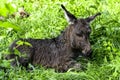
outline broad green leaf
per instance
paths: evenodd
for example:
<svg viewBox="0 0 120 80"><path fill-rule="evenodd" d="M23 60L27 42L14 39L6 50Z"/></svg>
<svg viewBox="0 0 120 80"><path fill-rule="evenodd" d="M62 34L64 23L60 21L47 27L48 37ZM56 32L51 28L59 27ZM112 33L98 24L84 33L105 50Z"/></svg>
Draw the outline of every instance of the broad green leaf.
<svg viewBox="0 0 120 80"><path fill-rule="evenodd" d="M21 30L20 27L17 26L9 22L4 22L0 21L0 27L8 28L12 28L13 29L16 31L20 31Z"/></svg>
<svg viewBox="0 0 120 80"><path fill-rule="evenodd" d="M24 42L25 45L32 47L32 45L28 42Z"/></svg>
<svg viewBox="0 0 120 80"><path fill-rule="evenodd" d="M0 16L8 17L7 16L7 15L9 11L4 7L5 8L0 8Z"/></svg>
<svg viewBox="0 0 120 80"><path fill-rule="evenodd" d="M6 8L9 12L10 15L12 13L15 12L15 8L10 4L12 3L5 3L5 6Z"/></svg>
<svg viewBox="0 0 120 80"><path fill-rule="evenodd" d="M16 42L16 44L21 45L26 45L32 47L32 45L28 42L20 40Z"/></svg>

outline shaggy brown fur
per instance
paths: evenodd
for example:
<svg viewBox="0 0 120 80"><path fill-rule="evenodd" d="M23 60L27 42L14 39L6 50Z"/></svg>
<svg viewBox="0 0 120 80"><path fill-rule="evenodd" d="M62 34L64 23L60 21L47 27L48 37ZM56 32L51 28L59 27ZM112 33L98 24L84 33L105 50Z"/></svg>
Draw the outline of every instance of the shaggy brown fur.
<svg viewBox="0 0 120 80"><path fill-rule="evenodd" d="M68 22L69 22L69 26L57 37L52 39L21 39L14 41L10 47L11 54L7 56L7 59L12 58L10 57L15 58L16 55L19 63L22 65L26 67L29 64L27 63L32 63L33 65L38 64L39 64L47 68L53 68L57 71L63 72L68 70L70 68L76 68L80 67L80 64L75 61L75 60L78 56L82 54L86 56L89 56L91 52L91 49L89 39L89 35L91 31L89 24L96 16L100 15L100 13L97 13L97 14L84 19L83 18L77 19L76 17L66 10L66 9L62 4L61 6L65 14L65 16ZM21 57L17 55L13 54L15 53L15 49L16 49L22 53L20 54L27 54L27 56L25 57ZM18 41L22 41L24 43L21 45L17 44ZM16 58L12 63L12 65L16 65ZM26 44L26 42L31 44Z"/></svg>

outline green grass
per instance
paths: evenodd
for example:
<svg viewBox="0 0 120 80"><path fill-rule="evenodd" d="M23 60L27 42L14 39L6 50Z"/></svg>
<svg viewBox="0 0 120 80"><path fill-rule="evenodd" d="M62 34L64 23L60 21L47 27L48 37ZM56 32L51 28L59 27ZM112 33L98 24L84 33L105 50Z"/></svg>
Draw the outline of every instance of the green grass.
<svg viewBox="0 0 120 80"><path fill-rule="evenodd" d="M11 0L13 1L8 3L8 1L6 0L2 0L0 3L0 15L7 17L6 13L10 14L16 11L18 7L24 6L25 10L29 13L30 13L30 17L22 19L18 17L14 18L6 18L5 21L0 21L0 66L3 66L8 67L11 69L7 69L6 73L2 70L0 68L0 80L120 80L120 8L120 0L66 0L15 0ZM42 39L47 38L52 38L58 36L62 30L64 30L67 25L67 21L65 20L63 12L61 9L60 4L64 4L68 10L78 17L85 17L89 16L98 12L101 12L102 14L101 16L96 18L91 24L92 32L90 38L90 39L92 46L93 51L92 58L90 59L83 60L80 58L77 60L84 66L85 66L86 70L82 70L78 72L73 72L69 71L65 73L57 73L52 69L46 69L39 67L35 67L33 71L27 71L23 69L16 67L18 68L11 68L10 65L9 61L4 60L4 55L8 54L8 48L11 43L16 39L21 38L38 38ZM12 8L13 3L15 6L16 4L16 8ZM5 4L8 5L8 8L5 8Z"/></svg>

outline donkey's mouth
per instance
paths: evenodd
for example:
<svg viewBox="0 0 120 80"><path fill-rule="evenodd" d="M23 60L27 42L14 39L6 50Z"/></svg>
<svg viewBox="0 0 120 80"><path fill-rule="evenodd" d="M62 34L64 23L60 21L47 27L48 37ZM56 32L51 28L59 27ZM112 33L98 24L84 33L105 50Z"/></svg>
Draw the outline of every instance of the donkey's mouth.
<svg viewBox="0 0 120 80"><path fill-rule="evenodd" d="M84 51L82 51L82 55L86 57L91 57L92 55L92 50L90 48L90 50L86 52Z"/></svg>

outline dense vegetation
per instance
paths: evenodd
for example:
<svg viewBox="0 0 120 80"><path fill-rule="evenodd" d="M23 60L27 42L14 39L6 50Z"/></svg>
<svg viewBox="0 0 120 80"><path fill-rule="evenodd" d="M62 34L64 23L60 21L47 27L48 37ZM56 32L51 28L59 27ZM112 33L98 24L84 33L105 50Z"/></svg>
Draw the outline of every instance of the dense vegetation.
<svg viewBox="0 0 120 80"><path fill-rule="evenodd" d="M10 68L5 71L2 69L0 69L0 80L31 80L29 79L38 80L119 80L120 78L120 8L120 0L66 0L14 0L1 0L0 3L0 17L2 18L0 21L0 66ZM31 71L27 71L18 67L14 68L10 66L10 61L5 60L4 58L6 54L9 54L8 49L9 45L11 44L13 40L20 38L42 38L40 39L48 38L52 38L58 36L62 30L64 30L67 24L66 20L65 20L63 12L61 9L60 4L64 4L69 11L70 11L78 17L85 17L89 16L98 12L101 12L102 14L101 16L96 18L96 20L91 23L92 32L90 38L91 43L92 45L93 53L91 58L84 59L79 57L78 61L84 66L85 66L85 70L82 70L77 72L75 71L73 72L69 70L68 72L64 73L57 73L52 69L47 69L47 70L39 66L35 67L31 65L29 66L33 68L33 70ZM17 11L17 9L22 6L24 6L25 10L31 15L27 18L20 18L19 15L14 18L12 17L8 17L8 15L10 15Z"/></svg>

